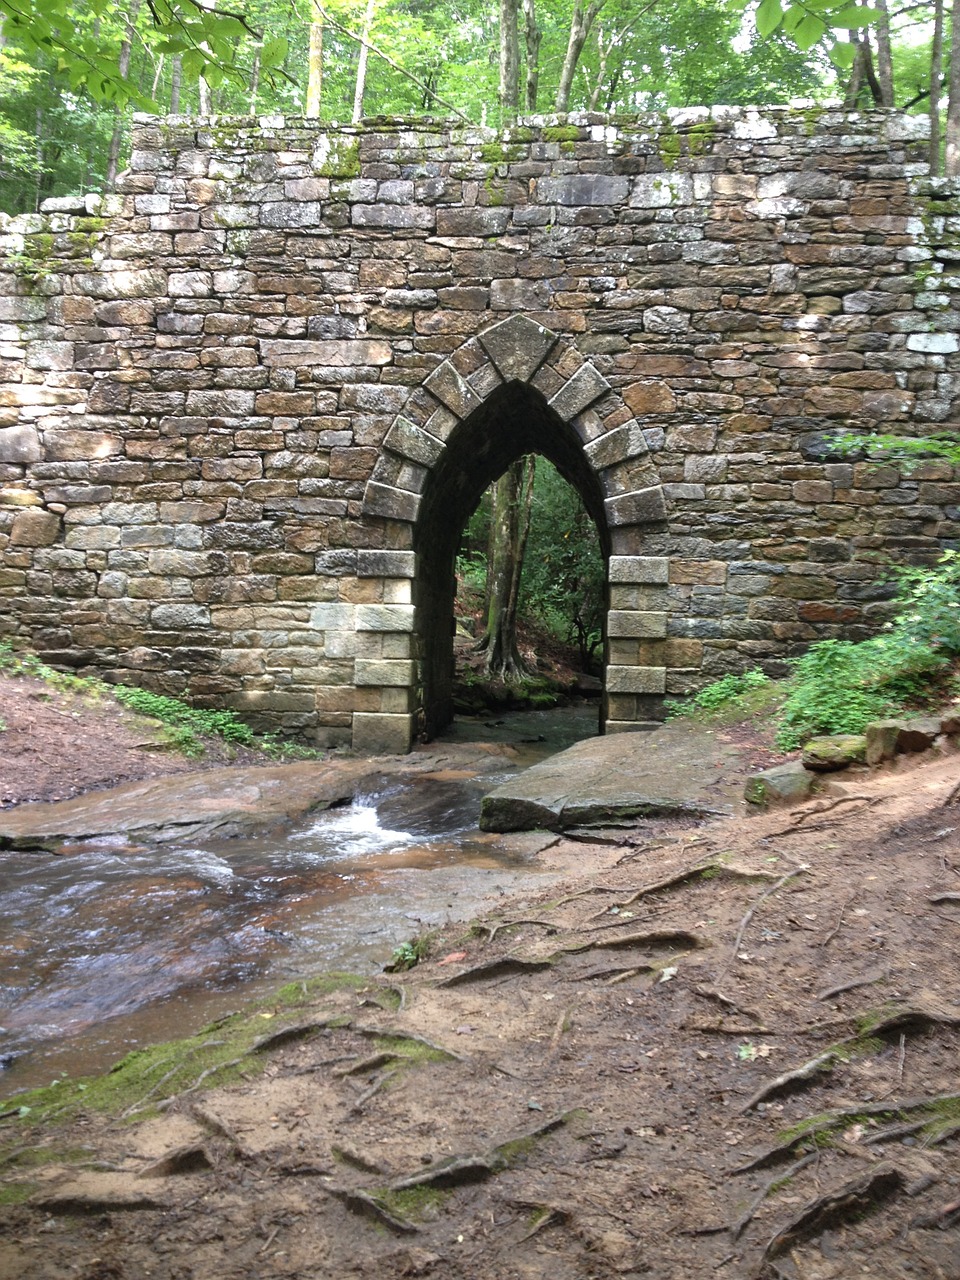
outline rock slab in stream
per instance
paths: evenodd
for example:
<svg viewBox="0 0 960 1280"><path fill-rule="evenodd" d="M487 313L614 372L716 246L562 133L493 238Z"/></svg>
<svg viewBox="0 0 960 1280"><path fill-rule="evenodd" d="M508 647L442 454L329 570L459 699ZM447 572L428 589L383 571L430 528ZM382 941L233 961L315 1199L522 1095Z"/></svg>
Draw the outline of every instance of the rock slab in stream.
<svg viewBox="0 0 960 1280"><path fill-rule="evenodd" d="M482 801L480 827L489 831L513 831L540 828L557 831L579 826L611 825L644 816L731 814L737 805L743 782L736 776L742 761L736 749L709 732L677 723L648 732L626 733L587 739L533 767L489 793Z"/></svg>

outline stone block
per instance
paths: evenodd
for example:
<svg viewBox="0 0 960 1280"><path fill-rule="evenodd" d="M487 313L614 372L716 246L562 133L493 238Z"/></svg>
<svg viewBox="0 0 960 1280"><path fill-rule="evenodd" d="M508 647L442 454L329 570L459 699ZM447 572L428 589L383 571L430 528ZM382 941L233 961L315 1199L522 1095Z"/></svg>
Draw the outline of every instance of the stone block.
<svg viewBox="0 0 960 1280"><path fill-rule="evenodd" d="M414 605L384 605L366 604L356 606L356 630L361 631L384 632L412 632L414 628Z"/></svg>
<svg viewBox="0 0 960 1280"><path fill-rule="evenodd" d="M416 671L416 664L409 660L376 660L357 658L355 666L355 683L359 686L376 686L405 688L413 685Z"/></svg>
<svg viewBox="0 0 960 1280"><path fill-rule="evenodd" d="M666 674L664 668L607 665L606 674L606 689L609 694L663 694L666 688Z"/></svg>
<svg viewBox="0 0 960 1280"><path fill-rule="evenodd" d="M0 428L0 464L28 464L40 461L43 455L38 432L34 426L25 424Z"/></svg>
<svg viewBox="0 0 960 1280"><path fill-rule="evenodd" d="M481 403L480 399L448 359L438 366L424 381L424 385L437 400L460 419L464 418Z"/></svg>
<svg viewBox="0 0 960 1280"><path fill-rule="evenodd" d="M339 339L317 340L285 339L263 339L260 345L264 365L276 368L299 368L316 367L351 368L367 366L382 366L392 363L393 355L390 343L381 339Z"/></svg>
<svg viewBox="0 0 960 1280"><path fill-rule="evenodd" d="M562 418L568 421L597 401L610 390L610 383L588 362L583 364L549 401L551 408Z"/></svg>
<svg viewBox="0 0 960 1280"><path fill-rule="evenodd" d="M664 612L652 611L633 611L612 610L608 611L608 633L611 637L648 638L662 638L666 636L668 614Z"/></svg>
<svg viewBox="0 0 960 1280"><path fill-rule="evenodd" d="M414 578L416 571L416 556L412 551L360 550L358 554L358 564L357 571L359 577Z"/></svg>
<svg viewBox="0 0 960 1280"><path fill-rule="evenodd" d="M854 764L865 762L867 742L865 735L823 735L811 739L803 746L802 763L806 769L820 773L843 770Z"/></svg>
<svg viewBox="0 0 960 1280"><path fill-rule="evenodd" d="M536 185L536 198L540 204L555 204L567 207L617 205L625 204L629 194L629 182L626 177L618 175L588 174L576 174L538 178Z"/></svg>
<svg viewBox="0 0 960 1280"><path fill-rule="evenodd" d="M682 560L673 558L670 563L670 583L677 585L706 585L721 586L727 581L728 564L722 561Z"/></svg>
<svg viewBox="0 0 960 1280"><path fill-rule="evenodd" d="M353 716L352 746L354 751L367 755L404 754L409 751L414 739L415 719L412 714L395 714L356 712Z"/></svg>
<svg viewBox="0 0 960 1280"><path fill-rule="evenodd" d="M559 340L557 334L524 316L515 315L494 325L479 335L479 341L504 380L530 381Z"/></svg>
<svg viewBox="0 0 960 1280"><path fill-rule="evenodd" d="M377 516L414 523L419 512L420 499L417 494L371 480L367 484L364 491L364 512L369 515Z"/></svg>
<svg viewBox="0 0 960 1280"><path fill-rule="evenodd" d="M185 629L210 626L210 609L204 606L182 603L169 603L155 606L151 609L150 624L155 629L176 631Z"/></svg>
<svg viewBox="0 0 960 1280"><path fill-rule="evenodd" d="M667 513L663 491L659 485L606 499L604 503L608 521L611 526L633 525L657 523L667 520Z"/></svg>
<svg viewBox="0 0 960 1280"><path fill-rule="evenodd" d="M633 420L609 431L584 446L584 452L594 469L601 470L647 454L648 448L640 423Z"/></svg>
<svg viewBox="0 0 960 1280"><path fill-rule="evenodd" d="M437 209L437 232L438 236L459 237L467 237L476 236L483 237L503 235L510 223L511 209L504 207L444 208Z"/></svg>
<svg viewBox="0 0 960 1280"><path fill-rule="evenodd" d="M10 529L9 542L10 546L37 547L51 547L58 539L61 527L60 516L52 512L35 509L29 509L17 512Z"/></svg>
<svg viewBox="0 0 960 1280"><path fill-rule="evenodd" d="M370 205L353 205L350 212L351 224L356 227L411 230L416 229L434 231L437 211L431 206L424 207L387 204L372 204Z"/></svg>
<svg viewBox="0 0 960 1280"><path fill-rule="evenodd" d="M442 455L444 446L436 437L423 430L402 416L398 416L386 437L384 444L386 448L399 455L427 467L433 467Z"/></svg>
<svg viewBox="0 0 960 1280"><path fill-rule="evenodd" d="M653 557L614 555L610 557L608 574L610 583L637 584L667 584L670 562L667 557Z"/></svg>
<svg viewBox="0 0 960 1280"><path fill-rule="evenodd" d="M356 623L356 607L350 604L334 603L315 604L310 614L310 625L314 630L323 631L353 631Z"/></svg>

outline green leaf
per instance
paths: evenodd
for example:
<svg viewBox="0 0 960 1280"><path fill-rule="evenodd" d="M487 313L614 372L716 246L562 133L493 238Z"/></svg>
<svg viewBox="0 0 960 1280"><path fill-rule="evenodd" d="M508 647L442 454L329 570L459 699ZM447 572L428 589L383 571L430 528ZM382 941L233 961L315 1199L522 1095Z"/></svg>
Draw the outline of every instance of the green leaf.
<svg viewBox="0 0 960 1280"><path fill-rule="evenodd" d="M808 15L807 9L803 5L796 4L791 6L785 13L783 19L783 28L786 33L791 35L800 25Z"/></svg>
<svg viewBox="0 0 960 1280"><path fill-rule="evenodd" d="M826 17L831 27L845 29L857 29L868 25L875 20L878 15L877 11L873 9L856 7L848 7L835 14L828 13Z"/></svg>
<svg viewBox="0 0 960 1280"><path fill-rule="evenodd" d="M281 66L287 56L288 42L285 38L271 38L264 42L260 54L261 67L265 70Z"/></svg>
<svg viewBox="0 0 960 1280"><path fill-rule="evenodd" d="M852 44L836 41L829 51L830 61L839 69L848 71L852 66L856 57L856 48Z"/></svg>
<svg viewBox="0 0 960 1280"><path fill-rule="evenodd" d="M779 0L761 0L755 19L758 34L762 37L766 37L776 30L783 18L783 11Z"/></svg>
<svg viewBox="0 0 960 1280"><path fill-rule="evenodd" d="M824 22L814 15L807 15L793 34L794 41L801 51L806 51L818 43L826 33L827 28Z"/></svg>

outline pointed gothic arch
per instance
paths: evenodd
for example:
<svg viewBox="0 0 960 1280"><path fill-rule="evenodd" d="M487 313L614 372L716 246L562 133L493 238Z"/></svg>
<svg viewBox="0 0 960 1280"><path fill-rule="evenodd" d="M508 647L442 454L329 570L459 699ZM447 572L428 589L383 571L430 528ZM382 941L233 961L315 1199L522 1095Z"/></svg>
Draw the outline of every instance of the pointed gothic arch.
<svg viewBox="0 0 960 1280"><path fill-rule="evenodd" d="M380 658L357 661L357 684L380 687L382 711L354 714L354 745L359 749L406 749L420 731L432 736L448 718L453 563L459 532L487 486L523 453L536 452L547 457L579 492L596 525L607 569L608 589L603 721L605 731L631 728L651 717L651 699L659 701L665 691L666 671L662 651L667 629L666 591L668 564L666 557L642 554L646 538L664 528L667 514L663 492L641 427L611 384L569 341L522 315L513 315L466 342L430 374L391 425L363 496L362 513L370 526L383 532L383 550L360 553L360 573L384 579L384 600L399 602L390 607L358 614L358 627L380 632Z"/></svg>

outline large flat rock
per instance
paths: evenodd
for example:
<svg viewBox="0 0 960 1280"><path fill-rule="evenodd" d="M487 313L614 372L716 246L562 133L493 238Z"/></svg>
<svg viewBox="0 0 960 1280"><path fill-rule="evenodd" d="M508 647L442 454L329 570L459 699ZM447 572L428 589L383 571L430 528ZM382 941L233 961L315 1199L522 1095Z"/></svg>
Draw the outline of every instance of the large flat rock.
<svg viewBox="0 0 960 1280"><path fill-rule="evenodd" d="M480 826L488 831L510 831L540 828L559 831L573 827L605 825L643 816L692 815L724 815L736 812L742 790L743 762L735 747L708 731L680 722L647 732L623 733L588 739L532 767L490 792L483 800Z"/></svg>

